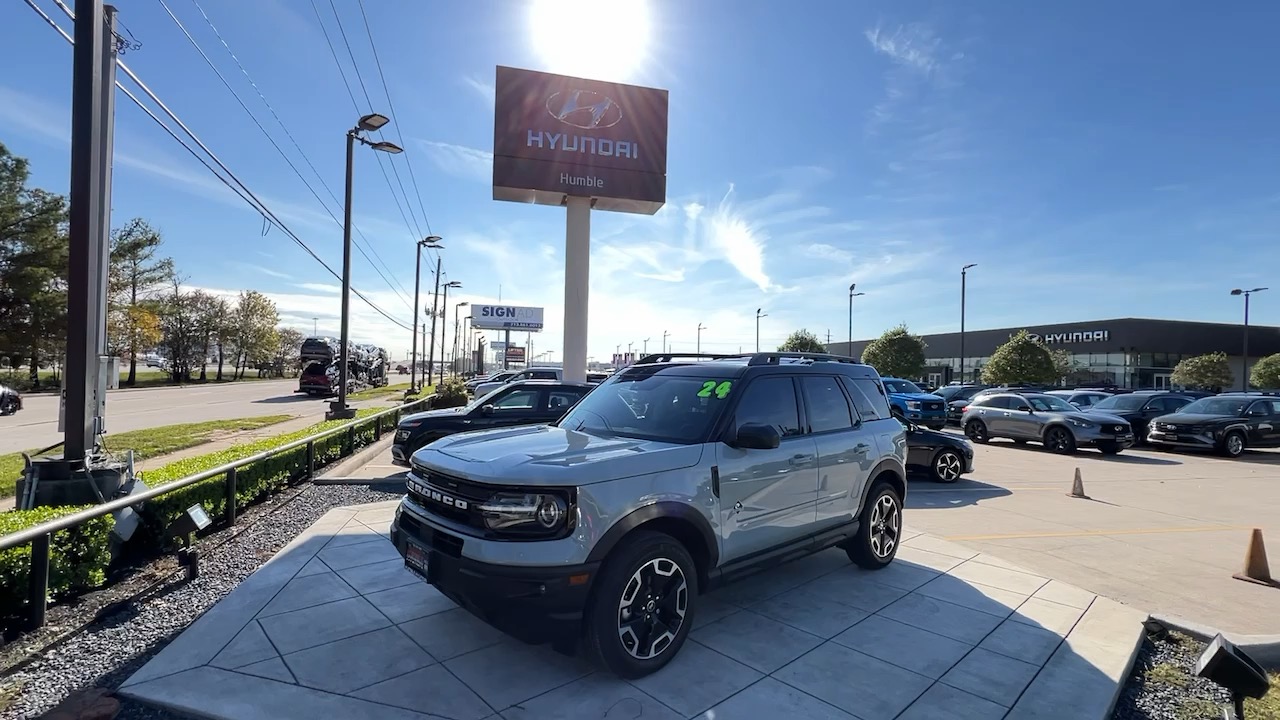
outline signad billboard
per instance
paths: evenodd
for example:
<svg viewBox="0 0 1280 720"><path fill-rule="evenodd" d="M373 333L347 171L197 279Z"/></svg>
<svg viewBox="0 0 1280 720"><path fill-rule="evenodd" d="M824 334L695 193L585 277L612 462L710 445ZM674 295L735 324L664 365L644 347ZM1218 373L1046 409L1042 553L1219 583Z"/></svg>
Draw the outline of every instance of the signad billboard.
<svg viewBox="0 0 1280 720"><path fill-rule="evenodd" d="M667 148L668 94L665 90L584 79L498 66L495 87L495 127L493 173L493 199L561 206L566 195L596 198L594 208L653 215L665 202Z"/></svg>
<svg viewBox="0 0 1280 720"><path fill-rule="evenodd" d="M543 308L500 305L473 304L472 309L472 326L479 329L516 330L527 332L542 331L544 324Z"/></svg>
<svg viewBox="0 0 1280 720"><path fill-rule="evenodd" d="M510 363L524 364L526 360L526 351L524 346L512 346L506 348L505 353L506 361Z"/></svg>

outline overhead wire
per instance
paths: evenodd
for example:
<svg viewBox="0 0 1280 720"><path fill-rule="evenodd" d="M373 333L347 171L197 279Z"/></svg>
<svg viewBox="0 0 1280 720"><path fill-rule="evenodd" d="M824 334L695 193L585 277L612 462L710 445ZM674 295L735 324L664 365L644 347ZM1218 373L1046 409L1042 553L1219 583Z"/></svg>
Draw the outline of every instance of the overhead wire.
<svg viewBox="0 0 1280 720"><path fill-rule="evenodd" d="M320 205L339 228L343 228L343 222L339 220L332 210L323 200L315 189L262 124L204 50L164 0L157 0L162 7L182 32L189 42L236 100L277 152L285 161L296 176L300 179ZM397 287L398 281L394 284L359 242L355 242L355 247L388 286L411 311L412 303L407 296L407 291L402 286ZM352 226L368 248L378 259L387 272L391 272L372 245L359 229L353 221ZM285 131L292 141L293 137L273 109L272 113ZM317 176L333 198L334 202L338 203L337 199L317 171ZM294 139L294 146L306 160L306 155ZM262 93L258 90L259 97L270 107ZM314 165L307 159L312 171L315 172ZM240 65L241 70L247 75L247 71ZM229 53L231 48L227 47Z"/></svg>
<svg viewBox="0 0 1280 720"><path fill-rule="evenodd" d="M338 280L342 277L326 263L233 173L124 62L117 58L116 63L161 110L221 169L221 173L213 167L170 128L135 95L118 80L114 83L120 90L230 189L273 225L281 229L295 243ZM355 287L349 289L366 304L389 321L403 329L410 329L409 325L387 313ZM74 46L74 39L31 0L24 0L29 7L70 44ZM61 0L52 0L74 22L75 16L71 9Z"/></svg>

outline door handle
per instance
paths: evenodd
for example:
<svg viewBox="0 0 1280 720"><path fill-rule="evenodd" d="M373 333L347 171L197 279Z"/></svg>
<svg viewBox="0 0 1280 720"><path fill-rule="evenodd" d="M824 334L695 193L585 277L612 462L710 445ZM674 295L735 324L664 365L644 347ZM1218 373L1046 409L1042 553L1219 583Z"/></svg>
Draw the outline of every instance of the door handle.
<svg viewBox="0 0 1280 720"><path fill-rule="evenodd" d="M804 465L813 459L812 455L797 454L788 459L789 464L796 466Z"/></svg>
<svg viewBox="0 0 1280 720"><path fill-rule="evenodd" d="M854 446L854 450L856 455L866 455L870 445L864 443L860 443Z"/></svg>

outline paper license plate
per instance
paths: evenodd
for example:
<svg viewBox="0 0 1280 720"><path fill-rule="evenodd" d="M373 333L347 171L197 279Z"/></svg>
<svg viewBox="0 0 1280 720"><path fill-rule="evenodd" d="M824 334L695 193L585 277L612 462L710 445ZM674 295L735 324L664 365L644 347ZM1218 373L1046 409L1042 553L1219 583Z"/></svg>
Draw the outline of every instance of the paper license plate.
<svg viewBox="0 0 1280 720"><path fill-rule="evenodd" d="M428 583L432 582L437 566L432 557L434 553L410 541L406 546L405 565L412 571L425 579Z"/></svg>

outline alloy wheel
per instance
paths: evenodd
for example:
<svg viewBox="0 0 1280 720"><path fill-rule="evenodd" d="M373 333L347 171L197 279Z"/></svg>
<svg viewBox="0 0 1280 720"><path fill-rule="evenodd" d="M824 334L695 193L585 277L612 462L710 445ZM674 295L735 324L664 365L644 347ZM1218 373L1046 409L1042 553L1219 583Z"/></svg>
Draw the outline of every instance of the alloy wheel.
<svg viewBox="0 0 1280 720"><path fill-rule="evenodd" d="M1049 445L1052 450L1057 451L1064 451L1067 447L1068 443L1065 431L1059 428L1056 428L1049 433Z"/></svg>
<svg viewBox="0 0 1280 720"><path fill-rule="evenodd" d="M957 480L960 476L962 468L962 464L958 455L950 451L944 451L938 455L935 461L935 473L940 480L947 481L952 481Z"/></svg>
<svg viewBox="0 0 1280 720"><path fill-rule="evenodd" d="M1244 447L1244 442L1240 435L1232 432L1226 439L1226 448L1229 454L1233 456L1237 456L1243 453Z"/></svg>
<svg viewBox="0 0 1280 720"><path fill-rule="evenodd" d="M870 543L873 554L880 559L884 559L892 554L900 534L900 514L897 503L893 496L889 494L882 494L873 507L870 520Z"/></svg>
<svg viewBox="0 0 1280 720"><path fill-rule="evenodd" d="M618 608L618 634L623 647L632 657L641 660L652 659L666 650L675 639L683 624L688 607L688 585L679 564L667 558L658 557L647 561L635 571L623 591Z"/></svg>

